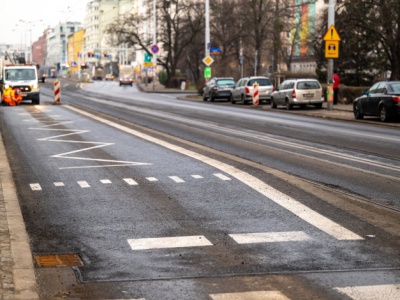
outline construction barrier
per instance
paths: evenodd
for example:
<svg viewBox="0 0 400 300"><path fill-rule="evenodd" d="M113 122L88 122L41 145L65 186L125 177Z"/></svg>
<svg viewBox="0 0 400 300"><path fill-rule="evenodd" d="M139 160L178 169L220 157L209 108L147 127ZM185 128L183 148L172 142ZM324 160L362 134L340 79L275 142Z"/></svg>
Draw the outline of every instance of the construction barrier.
<svg viewBox="0 0 400 300"><path fill-rule="evenodd" d="M257 83L256 82L253 86L253 95L252 99L253 105L259 105L259 84Z"/></svg>
<svg viewBox="0 0 400 300"><path fill-rule="evenodd" d="M60 81L56 80L55 82L54 80L54 103L52 104L61 104L60 86Z"/></svg>

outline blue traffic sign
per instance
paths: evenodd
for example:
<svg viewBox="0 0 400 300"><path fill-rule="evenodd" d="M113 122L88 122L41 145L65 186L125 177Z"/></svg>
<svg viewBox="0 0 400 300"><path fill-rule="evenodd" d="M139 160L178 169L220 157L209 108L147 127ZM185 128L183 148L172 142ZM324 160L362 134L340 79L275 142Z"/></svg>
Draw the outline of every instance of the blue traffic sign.
<svg viewBox="0 0 400 300"><path fill-rule="evenodd" d="M154 43L151 47L151 50L153 54L154 54L158 53L159 49L159 47L155 44Z"/></svg>

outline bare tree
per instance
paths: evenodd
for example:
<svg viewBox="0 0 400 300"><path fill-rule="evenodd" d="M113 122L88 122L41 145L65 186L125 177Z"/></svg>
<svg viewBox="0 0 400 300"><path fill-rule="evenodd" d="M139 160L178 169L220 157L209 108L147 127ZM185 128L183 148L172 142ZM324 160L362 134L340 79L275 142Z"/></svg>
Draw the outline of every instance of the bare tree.
<svg viewBox="0 0 400 300"><path fill-rule="evenodd" d="M157 29L157 41L162 45L165 55L157 55L157 63L165 68L167 75L167 86L172 85L172 80L176 73L178 67L186 58L186 49L194 42L196 38L203 30L203 14L199 4L189 0L171 1L164 0L160 3L158 2L156 7L158 24ZM135 15L131 14L109 25L106 32L116 37L121 44L125 43L140 50L144 50L151 55L150 47L152 43L151 35L147 32L143 30L143 24L151 22L153 15L151 1L148 2L149 10L143 15Z"/></svg>

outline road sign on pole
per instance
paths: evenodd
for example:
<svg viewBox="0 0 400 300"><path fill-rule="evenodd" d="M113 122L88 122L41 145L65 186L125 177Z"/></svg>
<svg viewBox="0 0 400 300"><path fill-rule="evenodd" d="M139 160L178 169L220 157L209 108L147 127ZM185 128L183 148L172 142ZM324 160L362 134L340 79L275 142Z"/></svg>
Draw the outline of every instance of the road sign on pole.
<svg viewBox="0 0 400 300"><path fill-rule="evenodd" d="M211 67L208 66L204 68L204 78L209 79L207 78L211 78Z"/></svg>
<svg viewBox="0 0 400 300"><path fill-rule="evenodd" d="M203 60L203 63L207 65L208 66L210 66L214 61L210 56L206 56Z"/></svg>
<svg viewBox="0 0 400 300"><path fill-rule="evenodd" d="M338 58L339 56L339 41L341 40L339 35L334 25L331 25L325 35L323 39L325 42L325 57L328 58Z"/></svg>

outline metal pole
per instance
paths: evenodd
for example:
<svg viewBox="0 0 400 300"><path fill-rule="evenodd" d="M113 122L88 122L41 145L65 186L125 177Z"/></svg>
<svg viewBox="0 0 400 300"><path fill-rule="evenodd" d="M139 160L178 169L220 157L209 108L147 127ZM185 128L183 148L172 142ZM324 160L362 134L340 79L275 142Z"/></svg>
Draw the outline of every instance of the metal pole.
<svg viewBox="0 0 400 300"><path fill-rule="evenodd" d="M330 26L335 24L335 0L329 0L328 9L328 28L329 30ZM327 72L327 83L328 85L332 84L333 80L333 72L334 64L333 59L328 59ZM327 103L327 109L332 111L333 107L333 103L329 101Z"/></svg>
<svg viewBox="0 0 400 300"><path fill-rule="evenodd" d="M157 15L156 4L156 0L153 0L153 8L154 16L153 23L154 21L153 39L153 45L156 45L157 41L156 42L157 24ZM153 90L155 90L156 72L157 61L157 57L156 53L153 53Z"/></svg>
<svg viewBox="0 0 400 300"><path fill-rule="evenodd" d="M256 49L255 53L255 57L254 72L254 76L257 76L257 62L258 52Z"/></svg>
<svg viewBox="0 0 400 300"><path fill-rule="evenodd" d="M209 8L209 0L206 0L205 7L205 27L206 25L205 32L205 56L208 57L210 53L210 31Z"/></svg>

